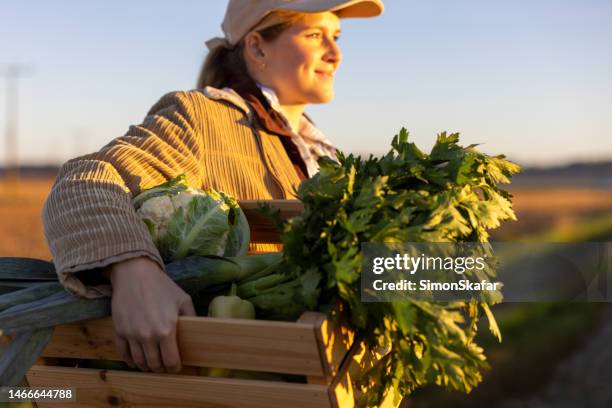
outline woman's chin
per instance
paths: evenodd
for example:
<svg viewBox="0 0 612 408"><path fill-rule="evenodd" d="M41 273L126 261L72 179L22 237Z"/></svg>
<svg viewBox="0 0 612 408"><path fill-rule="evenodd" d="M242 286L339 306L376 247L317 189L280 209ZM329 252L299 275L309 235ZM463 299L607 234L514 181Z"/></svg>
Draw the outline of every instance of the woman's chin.
<svg viewBox="0 0 612 408"><path fill-rule="evenodd" d="M332 101L335 95L333 90L331 90L327 92L318 93L311 98L311 102L309 103L318 104L323 104Z"/></svg>

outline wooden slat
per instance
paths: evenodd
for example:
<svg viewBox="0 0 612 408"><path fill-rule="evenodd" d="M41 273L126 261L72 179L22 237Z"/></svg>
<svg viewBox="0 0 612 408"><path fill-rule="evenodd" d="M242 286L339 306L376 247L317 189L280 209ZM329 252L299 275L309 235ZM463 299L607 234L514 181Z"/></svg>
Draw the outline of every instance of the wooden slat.
<svg viewBox="0 0 612 408"><path fill-rule="evenodd" d="M312 324L313 328L313 334L316 338L316 335L319 330L322 323L325 319L324 315L320 313L310 312L304 312L298 320L298 323ZM331 382L329 378L324 375L318 376L307 376L307 380L308 384L316 384L328 386ZM321 353L320 358L323 369L323 373L327 371L325 368L325 363ZM318 343L319 349L319 354L321 352L322 346Z"/></svg>
<svg viewBox="0 0 612 408"><path fill-rule="evenodd" d="M323 368L324 376L307 376L308 384L322 384L328 386L330 404L335 407L338 407L338 398L345 400L349 399L354 395L351 393L344 395L341 389L335 390L339 387L334 377L338 374L344 361L348 357L355 338L355 333L346 323L345 305L339 302L334 309L329 317L326 317L320 313L307 312L303 313L298 322L313 324ZM351 381L350 376L346 381ZM339 377L345 377L341 373Z"/></svg>
<svg viewBox="0 0 612 408"><path fill-rule="evenodd" d="M178 343L188 365L206 366L309 375L320 375L322 371L316 341L312 333L312 325L298 323L231 319L195 318L187 318L183 325L179 324L180 337ZM206 325L196 320L206 319Z"/></svg>
<svg viewBox="0 0 612 408"><path fill-rule="evenodd" d="M315 337L319 346L319 351L322 361L324 376L327 383L331 383L332 379L336 376L342 363L353 344L355 333L349 326L345 324L346 318L345 305L339 302L328 318L320 313L306 312L301 316L298 322L305 323L310 323L314 325L315 333Z"/></svg>
<svg viewBox="0 0 612 408"><path fill-rule="evenodd" d="M251 242L258 243L280 243L281 239L279 231L272 225L268 219L261 215L258 210L260 203L266 203L280 210L280 217L283 219L288 219L300 214L303 210L303 204L297 200L244 200L239 202L239 206L242 208L249 223L251 235Z"/></svg>
<svg viewBox="0 0 612 408"><path fill-rule="evenodd" d="M179 317L177 338L183 364L187 366L214 367L304 375L323 376L323 370L312 324L258 320L224 319L201 317ZM77 358L119 360L114 343L112 318L106 318L58 326L43 356Z"/></svg>
<svg viewBox="0 0 612 408"><path fill-rule="evenodd" d="M165 374L142 373L59 367L33 366L26 376L32 387L43 387L71 388L76 390L76 402L39 404L39 407L59 408L110 407L114 406L129 407L182 407L241 408L245 407L262 408L317 408L330 406L326 386L251 380L226 379Z"/></svg>
<svg viewBox="0 0 612 408"><path fill-rule="evenodd" d="M238 203L245 213L248 219L249 215L256 211L261 203L266 203L280 210L280 215L282 219L287 219L296 216L303 212L303 204L298 200L240 200Z"/></svg>
<svg viewBox="0 0 612 408"><path fill-rule="evenodd" d="M276 228L269 220L262 215L256 212L252 212L248 217L248 219L250 230L250 243L282 243L280 232Z"/></svg>

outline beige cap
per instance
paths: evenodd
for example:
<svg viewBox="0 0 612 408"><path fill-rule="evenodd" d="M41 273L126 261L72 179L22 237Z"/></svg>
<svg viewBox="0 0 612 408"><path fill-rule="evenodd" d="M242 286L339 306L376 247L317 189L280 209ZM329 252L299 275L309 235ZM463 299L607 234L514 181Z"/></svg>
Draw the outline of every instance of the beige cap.
<svg viewBox="0 0 612 408"><path fill-rule="evenodd" d="M206 42L207 48L212 49L219 45L223 45L230 48L237 44L250 30L270 12L278 10L311 13L315 13L329 11L336 12L340 18L362 17L371 17L380 15L384 11L384 6L381 0L263 0L229 0L224 20L221 27L226 37L216 37Z"/></svg>

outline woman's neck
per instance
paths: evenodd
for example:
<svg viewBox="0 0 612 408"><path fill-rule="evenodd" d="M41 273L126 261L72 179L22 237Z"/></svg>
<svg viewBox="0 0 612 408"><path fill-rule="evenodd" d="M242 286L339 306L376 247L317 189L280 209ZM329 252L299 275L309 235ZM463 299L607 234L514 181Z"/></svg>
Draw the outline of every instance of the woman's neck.
<svg viewBox="0 0 612 408"><path fill-rule="evenodd" d="M299 130L299 124L305 108L305 104L282 104L275 90L271 87L262 84L256 81L257 85L273 107L281 112L287 119L292 130L296 132Z"/></svg>
<svg viewBox="0 0 612 408"><path fill-rule="evenodd" d="M289 122L289 124L293 130L297 132L299 128L299 124L304 111L305 105L279 105L278 108L282 112Z"/></svg>

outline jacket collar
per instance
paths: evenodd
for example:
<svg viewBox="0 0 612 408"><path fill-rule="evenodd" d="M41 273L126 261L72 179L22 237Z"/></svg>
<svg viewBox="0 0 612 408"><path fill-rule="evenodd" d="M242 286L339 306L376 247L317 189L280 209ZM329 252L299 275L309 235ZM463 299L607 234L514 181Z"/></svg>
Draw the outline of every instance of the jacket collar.
<svg viewBox="0 0 612 408"><path fill-rule="evenodd" d="M210 86L206 86L205 88L201 90L204 95L211 99L229 102L244 112L248 116L249 122L252 122L254 113L244 99L235 91L231 88L227 87L221 89Z"/></svg>

